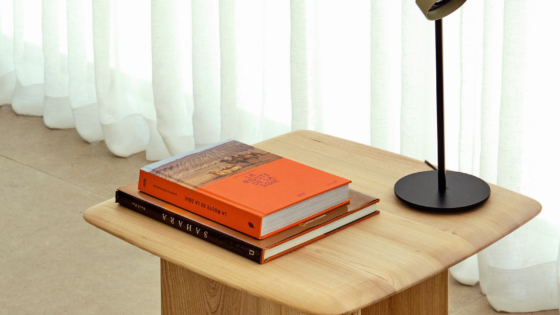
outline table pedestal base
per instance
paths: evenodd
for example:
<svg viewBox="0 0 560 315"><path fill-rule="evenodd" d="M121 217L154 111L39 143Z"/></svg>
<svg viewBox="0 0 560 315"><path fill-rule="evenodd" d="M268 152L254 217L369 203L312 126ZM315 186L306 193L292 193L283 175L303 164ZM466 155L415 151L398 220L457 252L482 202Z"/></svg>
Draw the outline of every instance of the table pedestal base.
<svg viewBox="0 0 560 315"><path fill-rule="evenodd" d="M201 315L205 314L238 315L305 315L307 314L288 307L241 291L209 279L162 259L161 260L161 281L162 303L162 315ZM417 285L361 310L347 314L349 315L448 315L448 270L445 271Z"/></svg>

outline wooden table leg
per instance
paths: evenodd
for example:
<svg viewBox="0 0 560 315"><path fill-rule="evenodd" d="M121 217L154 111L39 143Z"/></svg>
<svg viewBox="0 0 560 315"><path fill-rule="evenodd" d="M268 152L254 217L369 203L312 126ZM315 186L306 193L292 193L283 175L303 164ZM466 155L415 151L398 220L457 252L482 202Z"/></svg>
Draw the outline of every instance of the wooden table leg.
<svg viewBox="0 0 560 315"><path fill-rule="evenodd" d="M448 315L448 271L446 270L441 273L415 286L375 304L361 310L361 315L403 315L407 314L422 315Z"/></svg>
<svg viewBox="0 0 560 315"><path fill-rule="evenodd" d="M161 259L161 281L162 303L162 315L202 315L206 314L235 315L306 315L306 314L283 305L263 299L227 286L190 271L167 261ZM447 315L448 303L448 282L447 270L407 290L366 308L348 315L402 315L406 314L431 315Z"/></svg>
<svg viewBox="0 0 560 315"><path fill-rule="evenodd" d="M167 261L161 259L161 280L162 302L162 315L202 315L206 314L235 315L306 315L306 314L282 305L257 297L209 279Z"/></svg>

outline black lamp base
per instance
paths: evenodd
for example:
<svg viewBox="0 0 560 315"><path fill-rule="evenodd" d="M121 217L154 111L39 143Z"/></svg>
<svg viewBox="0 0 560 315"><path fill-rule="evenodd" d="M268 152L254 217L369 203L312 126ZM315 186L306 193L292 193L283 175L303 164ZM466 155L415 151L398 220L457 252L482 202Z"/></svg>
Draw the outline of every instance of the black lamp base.
<svg viewBox="0 0 560 315"><path fill-rule="evenodd" d="M486 182L477 177L463 173L450 171L446 171L447 190L442 195L438 190L438 171L426 171L409 175L402 178L394 185L394 192L398 198L413 207L428 211L443 212L454 212L467 210L478 206L485 202L490 196L490 187Z"/></svg>

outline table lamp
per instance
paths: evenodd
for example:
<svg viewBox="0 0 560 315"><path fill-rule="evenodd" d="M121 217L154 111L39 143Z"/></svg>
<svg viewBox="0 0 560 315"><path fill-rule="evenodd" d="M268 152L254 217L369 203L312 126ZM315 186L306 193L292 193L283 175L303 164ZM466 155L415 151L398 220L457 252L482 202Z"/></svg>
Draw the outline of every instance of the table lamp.
<svg viewBox="0 0 560 315"><path fill-rule="evenodd" d="M477 177L464 173L445 170L444 108L443 67L442 19L462 6L467 0L416 0L417 5L428 20L435 20L436 65L437 109L438 166L437 170L414 173L401 178L394 186L394 192L399 199L413 207L423 210L438 212L451 212L462 211L474 208L486 201L490 195L490 187L486 182Z"/></svg>

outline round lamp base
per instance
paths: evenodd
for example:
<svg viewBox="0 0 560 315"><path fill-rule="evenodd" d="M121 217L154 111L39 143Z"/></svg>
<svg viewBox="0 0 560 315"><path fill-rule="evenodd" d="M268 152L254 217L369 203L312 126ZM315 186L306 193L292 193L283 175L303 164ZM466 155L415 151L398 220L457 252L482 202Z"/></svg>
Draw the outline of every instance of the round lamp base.
<svg viewBox="0 0 560 315"><path fill-rule="evenodd" d="M394 185L394 192L398 198L413 207L428 211L445 212L454 212L467 210L478 206L485 202L490 196L490 187L486 182L477 177L463 173L450 171L446 171L447 190L441 195L438 190L438 171L426 171L409 175L402 178Z"/></svg>

